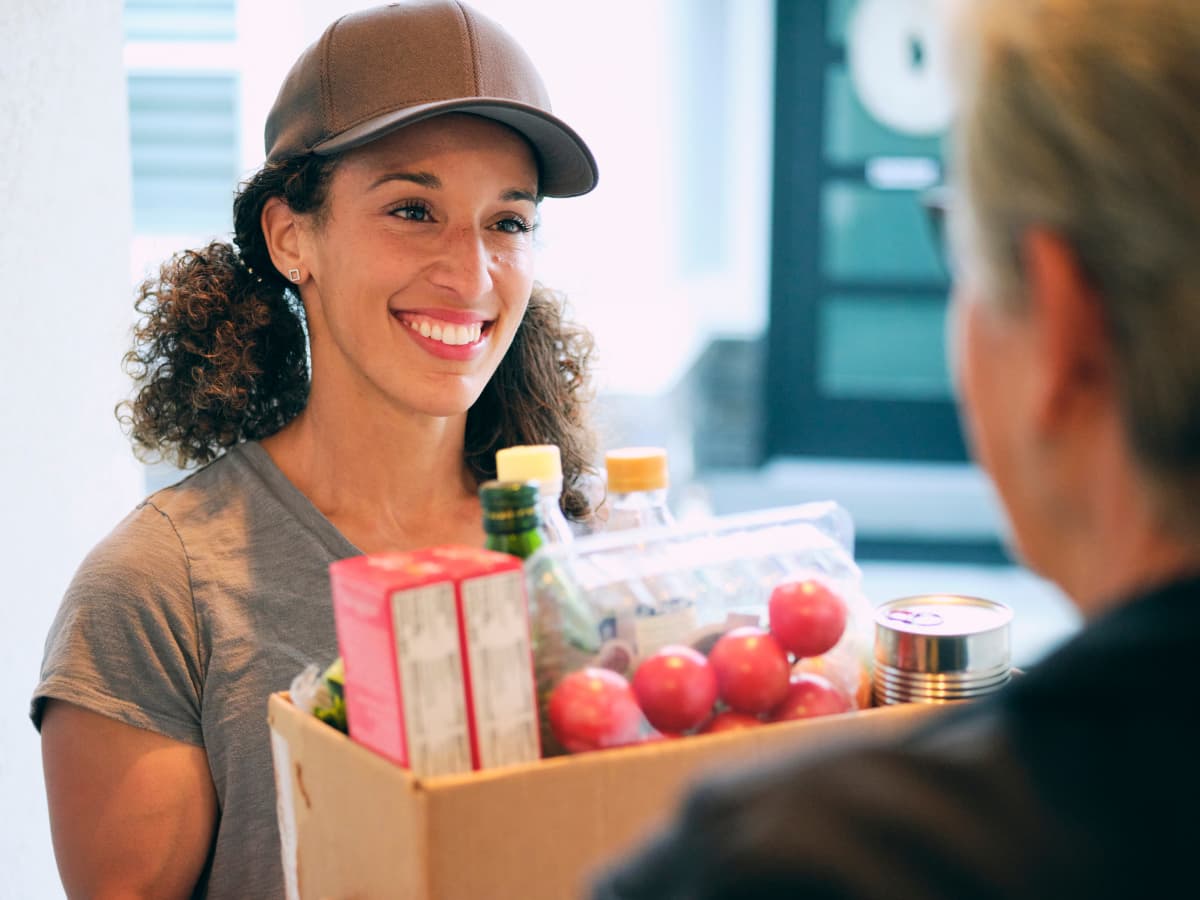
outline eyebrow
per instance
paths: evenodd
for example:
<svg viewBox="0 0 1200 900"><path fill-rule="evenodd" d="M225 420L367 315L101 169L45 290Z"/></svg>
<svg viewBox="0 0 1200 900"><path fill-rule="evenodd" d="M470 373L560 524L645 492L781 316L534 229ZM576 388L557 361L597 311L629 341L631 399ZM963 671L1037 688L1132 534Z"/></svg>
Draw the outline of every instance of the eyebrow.
<svg viewBox="0 0 1200 900"><path fill-rule="evenodd" d="M389 172L376 179L370 186L369 190L373 190L382 185L391 181L401 181L413 183L431 190L440 190L443 186L442 182L436 175L426 172ZM501 200L508 202L513 201L527 201L536 205L538 201L537 194L523 189L511 188L501 193Z"/></svg>
<svg viewBox="0 0 1200 900"><path fill-rule="evenodd" d="M537 205L538 199L536 195L530 191L518 189L510 189L502 193L501 199L505 201L527 201Z"/></svg>
<svg viewBox="0 0 1200 900"><path fill-rule="evenodd" d="M442 182L437 176L426 172L390 172L382 175L371 184L370 189L372 190L390 181L404 181L414 183L430 189L442 189Z"/></svg>

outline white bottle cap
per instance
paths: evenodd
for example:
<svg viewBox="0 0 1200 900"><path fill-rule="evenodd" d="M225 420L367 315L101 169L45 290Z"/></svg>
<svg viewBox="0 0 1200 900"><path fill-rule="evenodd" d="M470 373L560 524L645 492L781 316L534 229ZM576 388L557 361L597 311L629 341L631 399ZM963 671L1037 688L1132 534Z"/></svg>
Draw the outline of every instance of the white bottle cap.
<svg viewBox="0 0 1200 900"><path fill-rule="evenodd" d="M558 445L520 445L498 450L496 455L497 479L507 481L537 481L542 496L555 495L561 494L562 484L561 454Z"/></svg>

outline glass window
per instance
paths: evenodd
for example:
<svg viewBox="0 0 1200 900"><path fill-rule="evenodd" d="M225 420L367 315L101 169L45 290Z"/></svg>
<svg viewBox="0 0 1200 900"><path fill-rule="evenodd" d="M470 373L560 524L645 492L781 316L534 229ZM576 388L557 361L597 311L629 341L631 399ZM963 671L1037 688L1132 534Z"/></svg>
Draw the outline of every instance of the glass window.
<svg viewBox="0 0 1200 900"><path fill-rule="evenodd" d="M898 298L894 296L829 296L822 303L819 321L819 348L818 379L821 392L829 397L910 400L951 400L950 383L941 339L945 306L944 297L934 296Z"/></svg>
<svg viewBox="0 0 1200 900"><path fill-rule="evenodd" d="M126 0L124 8L124 26L126 41L229 41L235 37L235 0Z"/></svg>
<svg viewBox="0 0 1200 900"><path fill-rule="evenodd" d="M916 192L879 190L862 183L832 180L823 185L821 204L822 274L831 281L848 281L941 282L945 276L942 259Z"/></svg>
<svg viewBox="0 0 1200 900"><path fill-rule="evenodd" d="M129 111L135 232L144 233L209 233L229 231L231 203L238 177L238 78L232 74L150 73L128 75Z"/></svg>

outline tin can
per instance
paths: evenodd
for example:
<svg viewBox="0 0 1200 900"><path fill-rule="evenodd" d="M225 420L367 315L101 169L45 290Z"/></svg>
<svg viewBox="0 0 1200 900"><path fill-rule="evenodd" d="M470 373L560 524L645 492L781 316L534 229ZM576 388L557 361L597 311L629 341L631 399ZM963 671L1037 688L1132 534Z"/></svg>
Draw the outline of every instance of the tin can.
<svg viewBox="0 0 1200 900"><path fill-rule="evenodd" d="M896 599L879 606L875 614L875 633L873 691L876 705L916 702L925 703L944 703L984 696L1002 688L1011 678L1010 626L1013 612L1007 606L990 600L959 595L933 594Z"/></svg>

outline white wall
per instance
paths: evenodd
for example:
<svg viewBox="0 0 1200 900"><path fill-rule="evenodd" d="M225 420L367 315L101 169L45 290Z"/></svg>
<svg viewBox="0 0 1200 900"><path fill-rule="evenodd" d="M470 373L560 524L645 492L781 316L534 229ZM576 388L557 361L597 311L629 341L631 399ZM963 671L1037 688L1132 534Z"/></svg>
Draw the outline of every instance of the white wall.
<svg viewBox="0 0 1200 900"><path fill-rule="evenodd" d="M50 898L61 895L49 839L37 737L27 718L28 699L37 677L45 634L67 582L84 553L138 500L141 476L111 411L126 388L118 366L131 316L128 268L130 213L125 91L122 73L120 0L5 0L0 6L0 274L0 472L4 473L0 543L5 618L0 633L0 675L5 701L0 719L0 898Z"/></svg>

